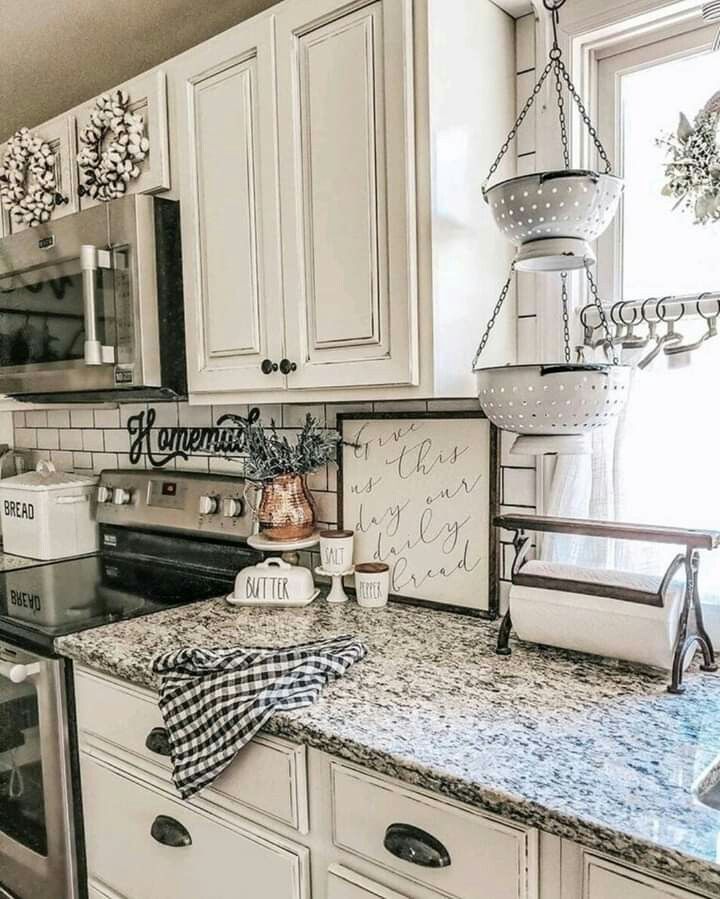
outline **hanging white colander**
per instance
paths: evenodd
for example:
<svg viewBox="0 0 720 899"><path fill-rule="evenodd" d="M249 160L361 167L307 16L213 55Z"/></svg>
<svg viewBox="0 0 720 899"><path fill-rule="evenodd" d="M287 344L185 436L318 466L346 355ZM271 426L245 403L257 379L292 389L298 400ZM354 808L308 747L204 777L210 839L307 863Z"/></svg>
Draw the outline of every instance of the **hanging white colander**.
<svg viewBox="0 0 720 899"><path fill-rule="evenodd" d="M622 179L609 174L600 174L590 171L563 170L526 175L500 182L487 190L486 198L497 226L518 249L514 268L527 271L566 271L594 263L595 257L590 245L608 226L616 212L623 188Z"/></svg>
<svg viewBox="0 0 720 899"><path fill-rule="evenodd" d="M598 428L604 427L620 414L626 404L631 370L629 366L598 364L575 365L562 363L550 365L529 364L482 368L475 370L478 396L482 410L491 422L501 429L522 435L546 438L583 437ZM555 451L563 451L562 446L575 446L574 452L582 452L586 447L585 441L555 440ZM543 452L552 451L552 445L545 439L536 442ZM522 452L532 453L533 441L523 441Z"/></svg>

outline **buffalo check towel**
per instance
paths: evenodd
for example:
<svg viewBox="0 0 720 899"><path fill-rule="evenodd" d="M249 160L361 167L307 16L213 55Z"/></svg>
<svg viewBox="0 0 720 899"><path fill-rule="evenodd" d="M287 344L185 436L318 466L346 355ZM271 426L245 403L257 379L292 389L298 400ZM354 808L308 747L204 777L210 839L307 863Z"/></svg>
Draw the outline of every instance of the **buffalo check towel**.
<svg viewBox="0 0 720 899"><path fill-rule="evenodd" d="M363 658L367 651L363 644L350 636L339 636L331 639L277 649L236 647L228 648L184 648L159 655L153 662L153 670L161 676L159 705L167 731L174 769L173 776L176 787L183 798L189 798L214 780L229 764L240 750L275 712L303 708L314 703L327 683L343 675L353 663Z"/></svg>

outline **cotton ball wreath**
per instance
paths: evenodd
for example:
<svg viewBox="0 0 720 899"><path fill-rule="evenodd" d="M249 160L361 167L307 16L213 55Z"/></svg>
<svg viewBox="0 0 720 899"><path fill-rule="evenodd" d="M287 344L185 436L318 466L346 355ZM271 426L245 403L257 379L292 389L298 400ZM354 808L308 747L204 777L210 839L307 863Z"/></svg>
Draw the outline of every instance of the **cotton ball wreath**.
<svg viewBox="0 0 720 899"><path fill-rule="evenodd" d="M125 90L118 89L99 97L90 115L89 122L81 131L79 137L81 148L77 156L77 161L80 173L80 194L105 202L124 196L129 182L138 178L140 174L139 163L146 158L150 144L144 133L144 121L141 115L128 111L129 97Z"/></svg>
<svg viewBox="0 0 720 899"><path fill-rule="evenodd" d="M48 221L55 206L68 201L58 192L55 168L55 156L49 144L23 126L9 139L0 170L0 198L7 207L12 218L16 223L34 226Z"/></svg>

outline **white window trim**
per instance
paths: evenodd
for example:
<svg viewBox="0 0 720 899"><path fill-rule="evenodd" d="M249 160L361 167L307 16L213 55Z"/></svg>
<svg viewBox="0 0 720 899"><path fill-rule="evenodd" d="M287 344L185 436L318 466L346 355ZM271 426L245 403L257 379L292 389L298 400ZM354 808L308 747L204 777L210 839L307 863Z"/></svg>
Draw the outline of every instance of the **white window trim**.
<svg viewBox="0 0 720 899"><path fill-rule="evenodd" d="M650 33L660 34L680 27L687 28L694 19L699 26L701 22L702 0L608 0L600 10L598 0L575 0L561 8L558 36L565 63L575 84L584 100L592 119L597 119L597 74L599 54L606 55L609 47L627 44L642 37L645 42ZM556 361L562 354L562 331L557 287L553 279L537 277L536 282L538 358L545 361ZM536 125L536 166L539 171L562 167L554 87L549 77L539 98ZM550 19L540 0L533 0L538 22L536 38L536 72L544 66L552 39ZM579 168L588 167L593 158L591 141L585 130L570 126L571 165ZM586 299L583 287L577 279L572 293L574 309L584 305ZM573 116L572 123L577 125L577 118ZM614 148L608 148L612 158Z"/></svg>
<svg viewBox="0 0 720 899"><path fill-rule="evenodd" d="M574 0L561 8L558 38L571 77L584 100L592 119L596 119L598 53L613 45L619 45L653 32L660 33L670 28L701 18L702 0L606 0L600 10L598 0ZM534 279L536 287L537 339L537 359L549 362L562 358L562 329L558 291L553 279L538 276ZM538 99L536 117L536 171L542 171L562 167L562 161L553 80L548 79ZM535 70L538 74L545 64L552 41L552 30L550 18L541 0L531 0L536 18L536 49ZM592 157L590 139L584 130L582 134L570 126L571 165L578 167L586 166ZM545 513L544 500L554 467L554 457L538 457L538 514ZM574 312L587 302L586 291L575 275L572 298Z"/></svg>

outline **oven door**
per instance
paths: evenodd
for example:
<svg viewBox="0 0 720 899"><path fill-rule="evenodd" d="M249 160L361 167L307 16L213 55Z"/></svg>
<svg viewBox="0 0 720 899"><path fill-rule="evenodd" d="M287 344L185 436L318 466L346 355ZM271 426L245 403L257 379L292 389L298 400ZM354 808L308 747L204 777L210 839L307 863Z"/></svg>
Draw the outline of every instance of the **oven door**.
<svg viewBox="0 0 720 899"><path fill-rule="evenodd" d="M62 660L44 658L0 642L0 897L9 895L21 899L76 899L78 894L64 672Z"/></svg>

